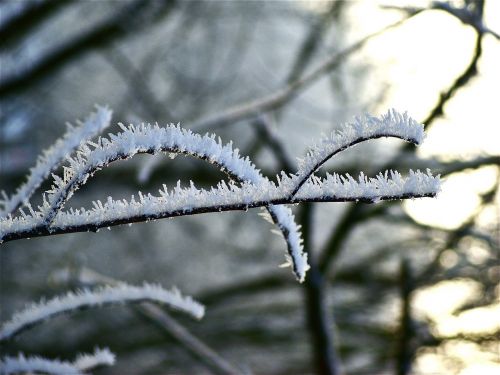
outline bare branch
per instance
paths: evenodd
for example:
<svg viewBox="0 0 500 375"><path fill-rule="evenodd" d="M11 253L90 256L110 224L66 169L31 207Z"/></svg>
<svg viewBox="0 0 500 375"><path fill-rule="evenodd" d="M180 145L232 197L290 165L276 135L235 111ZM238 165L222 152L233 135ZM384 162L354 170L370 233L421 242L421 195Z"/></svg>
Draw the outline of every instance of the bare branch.
<svg viewBox="0 0 500 375"><path fill-rule="evenodd" d="M215 115L210 115L193 123L189 127L198 131L205 131L222 127L238 121L252 117L262 113L277 109L285 105L316 81L330 71L335 68L349 56L357 51L366 43L373 38L382 34L388 30L398 26L407 20L407 17L363 38L353 44L340 52L334 54L326 59L310 72L297 80L289 84L282 89L263 98L235 106Z"/></svg>

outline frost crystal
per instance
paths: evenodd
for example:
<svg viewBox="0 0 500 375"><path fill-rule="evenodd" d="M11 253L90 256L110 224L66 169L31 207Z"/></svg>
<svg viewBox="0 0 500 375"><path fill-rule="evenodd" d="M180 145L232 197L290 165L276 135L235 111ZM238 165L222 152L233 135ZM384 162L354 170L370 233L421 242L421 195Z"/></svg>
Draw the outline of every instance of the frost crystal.
<svg viewBox="0 0 500 375"><path fill-rule="evenodd" d="M176 289L166 290L157 285L145 284L141 287L131 286L123 283L116 286L107 286L98 288L95 290L82 289L76 293L69 293L62 297L58 297L29 306L24 310L15 314L10 321L4 323L0 329L0 341L8 339L20 332L49 318L68 312L84 308L98 306L105 304L124 303L147 301L168 305L173 308L191 315L196 318L201 319L204 314L204 307L190 297L185 297Z"/></svg>
<svg viewBox="0 0 500 375"><path fill-rule="evenodd" d="M110 123L112 111L105 107L97 107L96 112L91 114L83 123L79 123L77 127L68 124L68 129L62 138L58 139L53 146L42 152L37 161L35 167L31 168L26 182L18 188L15 194L9 198L5 196L4 200L0 202L0 206L4 206L0 211L0 217L13 212L18 206L22 204L26 205L32 194L49 175L60 163L80 145L103 131Z"/></svg>
<svg viewBox="0 0 500 375"><path fill-rule="evenodd" d="M74 375L83 374L96 367L105 365L109 366L115 364L115 355L106 348L102 349L96 348L94 354L82 354L78 355L74 362L70 362L55 360L51 360L37 356L32 356L26 357L21 353L16 357L4 357L0 362L0 374L5 375L23 373L42 373L58 375Z"/></svg>
<svg viewBox="0 0 500 375"><path fill-rule="evenodd" d="M387 113L378 118L370 115L363 117L356 117L353 122L344 125L341 131L333 132L311 148L304 159L299 159L299 167L298 171L294 177L294 181L298 181L298 184L292 184L294 188L291 195L295 195L305 181L323 164L334 155L350 147L367 140L384 137L396 137L419 146L424 138L424 126L411 118L406 112L402 114L391 108Z"/></svg>
<svg viewBox="0 0 500 375"><path fill-rule="evenodd" d="M51 360L36 356L25 357L22 353L15 357L6 356L0 362L0 374L5 375L25 373L40 373L58 375L81 375L85 374L70 362L55 360Z"/></svg>
<svg viewBox="0 0 500 375"><path fill-rule="evenodd" d="M94 354L79 354L74 361L73 365L82 371L87 371L99 366L106 365L110 366L114 364L116 358L114 354L107 348L101 349L96 348Z"/></svg>

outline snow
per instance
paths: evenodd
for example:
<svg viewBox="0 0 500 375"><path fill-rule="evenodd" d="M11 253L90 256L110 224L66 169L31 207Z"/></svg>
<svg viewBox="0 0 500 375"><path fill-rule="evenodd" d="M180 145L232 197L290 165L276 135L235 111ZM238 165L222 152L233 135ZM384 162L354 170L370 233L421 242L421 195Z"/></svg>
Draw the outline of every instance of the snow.
<svg viewBox="0 0 500 375"><path fill-rule="evenodd" d="M139 287L122 283L116 286L106 286L98 288L94 290L84 289L74 293L70 292L64 296L60 297L56 297L48 301L42 301L36 304L32 304L25 309L17 313L7 322L2 325L0 329L0 342L12 337L24 329L60 314L69 312L83 308L99 306L105 304L126 303L148 301L167 305L175 309L186 313L198 319L202 318L204 314L204 307L190 297L184 297L175 287L171 290L165 290L161 286L147 283Z"/></svg>

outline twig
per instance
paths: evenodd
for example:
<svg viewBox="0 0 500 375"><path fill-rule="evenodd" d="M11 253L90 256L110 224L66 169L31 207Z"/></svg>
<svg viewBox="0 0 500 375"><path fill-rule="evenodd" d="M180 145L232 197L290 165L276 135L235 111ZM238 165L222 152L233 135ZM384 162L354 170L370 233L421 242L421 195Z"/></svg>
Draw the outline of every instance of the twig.
<svg viewBox="0 0 500 375"><path fill-rule="evenodd" d="M159 307L149 303L143 303L140 307L141 313L151 319L155 324L160 326L165 331L179 342L189 351L194 354L217 373L230 375L243 374L243 371L235 367L204 343L194 336L184 327L175 320L166 312L159 308Z"/></svg>
<svg viewBox="0 0 500 375"><path fill-rule="evenodd" d="M41 23L58 11L59 8L66 6L72 3L75 0L65 0L55 1L49 0L47 1L38 1L26 2L23 4L23 8L19 13L14 15L0 25L0 44L3 48L7 45L11 45L19 39L23 37L30 32Z"/></svg>
<svg viewBox="0 0 500 375"><path fill-rule="evenodd" d="M406 375L411 373L412 361L414 355L413 342L414 332L411 311L411 294L414 287L412 272L409 262L406 258L401 261L400 276L401 309L401 313L398 344L396 358L397 358L396 371L396 375Z"/></svg>
<svg viewBox="0 0 500 375"><path fill-rule="evenodd" d="M32 85L87 51L107 45L129 34L132 30L136 31L140 28L149 23L144 20L144 16L151 20L156 20L168 13L173 7L174 1L166 0L161 1L152 3L141 1L134 1L129 3L105 22L97 26L90 31L77 37L70 41L55 49L49 54L42 57L21 72L9 75L3 74L0 83L0 98L8 96L23 90Z"/></svg>
<svg viewBox="0 0 500 375"><path fill-rule="evenodd" d="M193 354L203 362L218 373L230 375L237 374L243 374L244 372L231 364L180 324L165 311L154 304L147 302L142 302L137 307L137 311L149 319L178 341L183 347ZM93 286L97 284L105 284L116 285L118 281L86 268L81 268L74 276L77 283L86 286ZM66 281L70 282L74 273L69 270L64 270L63 273L58 273L57 278L58 282Z"/></svg>
<svg viewBox="0 0 500 375"><path fill-rule="evenodd" d="M80 354L73 362L69 362L56 360L51 360L36 356L30 356L26 357L21 353L16 357L11 357L7 356L0 360L0 369L2 375L34 373L41 373L55 375L85 375L90 370L105 365L110 366L114 364L116 356L107 349L95 349L94 353L90 354Z"/></svg>
<svg viewBox="0 0 500 375"><path fill-rule="evenodd" d="M74 127L68 123L68 131L49 148L43 151L41 155L37 160L36 165L30 169L26 182L21 185L12 196L8 197L4 194L4 199L0 201L0 217L12 214L22 205L28 203L31 197L36 190L42 183L62 162L69 155L82 144L88 141L102 132L109 126L111 119L112 111L105 107L97 107L96 112L92 113L84 122L78 122L78 126Z"/></svg>
<svg viewBox="0 0 500 375"><path fill-rule="evenodd" d="M181 311L198 319L202 318L204 314L204 306L195 301L190 297L183 297L177 289L166 290L158 285L146 284L139 287L121 283L113 286L102 287L95 290L81 290L76 293L68 293L63 296L54 298L48 301L43 301L32 305L17 313L8 321L3 324L0 329L0 341L8 340L23 331L54 317L67 313L92 307L124 303L134 303L146 301L151 301L167 305L172 308Z"/></svg>
<svg viewBox="0 0 500 375"><path fill-rule="evenodd" d="M244 184L242 188L234 186L228 187L224 183L212 191L198 190L193 186L187 189L179 189L172 195L162 189L160 197L142 196L139 202L114 201L110 197L104 206L99 200L93 210L71 210L67 212L60 212L50 227L33 211L33 216L26 216L22 218L6 219L0 221L0 232L2 240L6 242L26 238L45 236L67 233L97 231L101 228L146 221L205 213L241 210L245 211L250 208L310 202L351 202L374 203L385 200L396 200L426 197L434 197L439 189L439 178L421 173L414 173L405 181L400 175L396 180L386 179L381 175L367 183L363 175L359 183L351 178L340 182L339 176L331 176L324 181L312 182L303 187L304 192L292 198L278 187L274 193L273 183L261 185ZM399 191L387 195L381 194L367 196L362 187L363 185L374 192L387 186ZM417 192L413 190L406 192L404 186L411 187L416 184L422 184ZM335 190L343 190L345 194L334 193ZM338 188L328 188L329 184ZM352 190L361 192L352 194Z"/></svg>

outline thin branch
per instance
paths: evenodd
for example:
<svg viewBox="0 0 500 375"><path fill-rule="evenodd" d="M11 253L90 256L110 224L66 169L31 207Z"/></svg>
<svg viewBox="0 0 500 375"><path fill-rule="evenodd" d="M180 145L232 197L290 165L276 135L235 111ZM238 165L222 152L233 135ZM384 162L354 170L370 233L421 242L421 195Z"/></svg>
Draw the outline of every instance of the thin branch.
<svg viewBox="0 0 500 375"><path fill-rule="evenodd" d="M231 375L242 374L243 371L235 367L204 343L190 333L186 328L181 325L168 314L157 306L147 303L141 304L141 309L144 315L151 319L158 325L159 325L186 348L195 355L200 358L218 373L222 374Z"/></svg>
<svg viewBox="0 0 500 375"><path fill-rule="evenodd" d="M174 338L185 348L218 373L230 375L243 373L241 370L231 364L180 324L165 311L154 304L149 302L142 302L137 307L137 311L149 319L166 333ZM57 281L65 283L76 281L77 284L85 286L94 286L97 284L103 284L116 285L120 283L116 280L98 273L88 268L83 268L75 272L69 269L60 270L57 274Z"/></svg>
<svg viewBox="0 0 500 375"><path fill-rule="evenodd" d="M217 114L211 115L194 122L189 127L198 131L205 131L223 127L241 120L253 117L259 114L280 108L289 102L317 80L336 67L340 64L349 56L360 49L363 45L373 38L378 36L389 30L398 26L405 22L407 17L386 27L376 32L366 36L340 52L334 54L326 59L310 72L302 77L284 87L284 88L263 98L237 105L222 112Z"/></svg>
<svg viewBox="0 0 500 375"><path fill-rule="evenodd" d="M41 156L38 157L36 165L31 169L26 182L17 189L15 194L9 197L4 194L4 199L0 201L1 210L0 211L0 217L12 214L19 206L27 204L32 195L41 184L62 162L62 161L78 147L100 133L109 126L111 119L112 111L105 107L97 107L96 112L91 114L83 123L79 122L77 128L69 124L67 132L50 147L42 152Z"/></svg>
<svg viewBox="0 0 500 375"><path fill-rule="evenodd" d="M344 126L341 132L334 132L329 136L323 139L309 151L304 159L299 161L299 169L295 177L299 181L290 196L295 196L302 186L316 170L318 170L324 163L337 154L355 145L368 140L385 137L392 137L401 139L414 144L419 145L424 140L424 131L423 126L411 118L406 112L402 114L392 109L385 114L378 118L368 115L362 118L355 118L355 121Z"/></svg>
<svg viewBox="0 0 500 375"><path fill-rule="evenodd" d="M22 352L16 357L11 357L7 356L0 360L0 364L1 374L6 375L23 373L41 373L57 375L84 375L90 370L104 365L109 366L115 364L115 355L107 349L95 349L94 354L80 354L73 362L69 362L56 360L51 360L37 356L31 356L25 357Z"/></svg>
<svg viewBox="0 0 500 375"><path fill-rule="evenodd" d="M297 168L295 166L296 163L286 150L284 143L279 134L271 126L269 117L267 115L263 114L254 121L254 127L258 135L258 139L267 144L269 151L274 154L280 166L280 170L290 173Z"/></svg>
<svg viewBox="0 0 500 375"><path fill-rule="evenodd" d="M311 27L306 37L302 43L299 50L296 55L297 56L285 82L290 83L296 80L300 77L310 61L314 56L315 53L321 45L326 32L330 27L333 21L338 19L340 14L346 3L345 1L342 0L338 1L331 1L328 9L321 14Z"/></svg>
<svg viewBox="0 0 500 375"><path fill-rule="evenodd" d="M354 200L372 202L387 199L428 196L434 196L439 189L439 179L427 174L410 171L410 176L404 179L396 172L381 174L373 179L367 179L362 173L357 182L350 176L327 175L325 180L311 178L312 173L330 157L350 146L366 140L384 136L393 136L419 144L423 138L422 126L406 115L391 110L379 119L368 116L349 125L344 132L333 135L312 149L301 164L296 175L289 176L283 173L277 186L261 175L248 158L242 159L231 144L224 146L215 140L215 136L201 136L174 126L164 128L147 126L122 126L123 132L116 135L110 135L110 139L101 138L95 143L89 142L81 147L75 158L69 158L69 167L65 167L63 179L54 174L54 184L37 213L28 205L31 215L27 215L21 210L22 217L0 220L0 238L5 240L59 232L64 233L82 229L101 228L104 222L109 226L139 221L207 212L244 209L265 206L285 237L288 246L287 263L291 265L298 280L302 282L308 269L307 256L303 251L299 230L289 209L272 205L313 201L349 201ZM243 186L221 184L215 189L209 191L196 189L193 185L187 189L176 188L172 195L166 188L160 191L160 198L149 195L145 198L140 194L139 204L133 196L131 202L114 202L110 196L104 207L100 201L94 203L95 209L91 211L79 210L63 215L60 210L73 193L98 170L117 160L127 159L138 153L156 153L159 152L183 153L207 160L241 181Z"/></svg>
<svg viewBox="0 0 500 375"><path fill-rule="evenodd" d="M17 313L8 321L3 324L0 329L0 342L10 339L21 332L34 326L42 322L62 314L98 306L121 303L135 303L145 301L151 301L158 303L167 305L177 310L182 311L198 319L202 318L204 314L204 307L190 297L183 297L176 288L169 291L164 289L157 285L145 284L140 287L133 286L122 283L116 286L109 286L98 288L94 290L83 289L75 293L69 293L62 297L58 297L29 306L24 310Z"/></svg>
<svg viewBox="0 0 500 375"><path fill-rule="evenodd" d="M151 3L140 0L129 3L102 23L98 25L91 30L56 48L49 54L43 56L21 72L9 75L4 74L0 82L0 98L14 94L27 88L81 55L91 50L105 46L134 32L164 15L169 13L175 2L170 0L163 0Z"/></svg>
<svg viewBox="0 0 500 375"><path fill-rule="evenodd" d="M214 135L201 136L175 126L164 127L154 126L125 127L121 124L123 132L116 135L111 135L111 140L101 138L95 143L89 142L94 147L92 151L86 144L81 148L75 159L69 159L70 167L65 169L65 173L63 179L54 175L54 185L48 196L48 202L43 208L41 213L45 226L50 226L58 213L65 203L81 185L85 183L97 170L107 166L114 161L128 159L136 154L143 153L155 154L159 152L180 153L196 157L214 164L231 177L241 182L249 182L256 184L268 182L267 178L263 177L248 158L242 158L237 149L233 150L231 142L223 147L220 140L216 141ZM307 268L307 258L303 251L299 229L294 220L291 210L285 207L266 206L269 213L282 232L287 245L288 253L285 258L292 266L298 280L303 282Z"/></svg>
<svg viewBox="0 0 500 375"><path fill-rule="evenodd" d="M304 286L307 321L309 327L313 344L313 348L317 373L327 375L338 375L341 373L340 364L340 359L336 349L332 331L333 327L333 323L331 320L331 315L327 310L325 300L326 296L325 289L325 279L319 268L312 250L313 226L312 223L312 218L314 206L310 204L306 204L302 206L301 217L301 223L304 229L303 233L305 242L309 251L309 256L311 268Z"/></svg>
<svg viewBox="0 0 500 375"><path fill-rule="evenodd" d="M139 202L133 197L130 202L124 200L116 201L109 197L106 203L94 202L94 209L88 211L84 209L60 212L50 227L46 226L42 217L34 211L31 216L4 219L0 221L0 237L4 242L26 238L78 232L98 231L100 228L165 218L192 215L204 213L243 210L256 207L266 207L270 205L292 204L308 202L353 202L374 203L385 200L393 200L426 197L434 197L439 189L439 178L428 174L410 171L410 175L406 179L394 171L389 179L387 172L369 180L362 174L358 182L349 176L328 175L326 179L317 179L304 185L300 192L293 198L288 195L289 188L269 182L256 185L245 183L240 187L222 182L217 187L210 190L197 189L194 185L183 190L179 184L171 194L165 189L160 191L160 196L156 197L149 194L145 196L139 193Z"/></svg>
<svg viewBox="0 0 500 375"><path fill-rule="evenodd" d="M429 8L410 7L387 5L382 6L383 8L397 10L404 12L409 16L428 10L441 10L455 17L465 24L471 26L480 34L490 34L499 41L500 39L500 35L496 32L485 26L483 22L482 17L476 13L469 10L466 5L460 8L454 6L448 2L438 1L433 1Z"/></svg>
<svg viewBox="0 0 500 375"><path fill-rule="evenodd" d="M415 286L414 284L412 270L409 262L406 258L401 261L400 272L400 282L401 304L402 302L401 312L398 343L396 358L396 375L406 375L411 373L412 362L414 354L414 332L411 309L411 295Z"/></svg>
<svg viewBox="0 0 500 375"><path fill-rule="evenodd" d="M62 7L66 6L72 3L75 0L46 0L42 1L37 1L25 2L22 6L23 8L19 12L0 24L0 46L12 45L21 38L28 34L39 25L45 21L55 13Z"/></svg>

